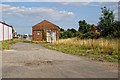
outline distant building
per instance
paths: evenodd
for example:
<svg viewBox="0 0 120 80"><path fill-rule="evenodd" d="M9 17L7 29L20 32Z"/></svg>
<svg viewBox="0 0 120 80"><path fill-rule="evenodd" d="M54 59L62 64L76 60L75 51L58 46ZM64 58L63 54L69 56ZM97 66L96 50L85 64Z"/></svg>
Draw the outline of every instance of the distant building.
<svg viewBox="0 0 120 80"><path fill-rule="evenodd" d="M28 39L29 38L29 34L24 34L23 37L24 38Z"/></svg>
<svg viewBox="0 0 120 80"><path fill-rule="evenodd" d="M32 27L32 41L40 41L53 42L57 41L59 38L60 28L56 25L46 20L43 21L37 24Z"/></svg>
<svg viewBox="0 0 120 80"><path fill-rule="evenodd" d="M92 25L91 27L91 31L96 33L96 38L100 37L101 33L100 35L101 30L100 29L98 26Z"/></svg>
<svg viewBox="0 0 120 80"><path fill-rule="evenodd" d="M9 40L13 38L12 30L12 26L10 26L10 25L5 23L5 22L0 21L0 41L7 40Z"/></svg>
<svg viewBox="0 0 120 80"><path fill-rule="evenodd" d="M13 30L13 38L17 38L17 34L16 30Z"/></svg>
<svg viewBox="0 0 120 80"><path fill-rule="evenodd" d="M94 25L91 26L91 31L96 32L100 32L100 31L99 27L98 27Z"/></svg>

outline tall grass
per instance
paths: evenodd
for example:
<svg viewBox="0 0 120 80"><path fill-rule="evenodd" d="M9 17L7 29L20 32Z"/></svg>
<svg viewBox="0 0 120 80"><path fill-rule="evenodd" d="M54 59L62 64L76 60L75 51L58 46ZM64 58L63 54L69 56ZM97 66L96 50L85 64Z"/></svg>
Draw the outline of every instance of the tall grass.
<svg viewBox="0 0 120 80"><path fill-rule="evenodd" d="M1 49L6 49L7 50L11 49L11 45L17 43L18 42L22 42L21 39L13 39L9 40L6 40L1 42Z"/></svg>
<svg viewBox="0 0 120 80"><path fill-rule="evenodd" d="M90 57L90 58L102 61L118 61L119 57L118 54L120 50L118 47L119 39L105 39L101 38L99 39L81 39L75 38L72 38L68 39L62 39L46 47L48 47L48 48L63 52L65 53L77 55Z"/></svg>
<svg viewBox="0 0 120 80"><path fill-rule="evenodd" d="M2 50L2 42L0 42L0 50Z"/></svg>

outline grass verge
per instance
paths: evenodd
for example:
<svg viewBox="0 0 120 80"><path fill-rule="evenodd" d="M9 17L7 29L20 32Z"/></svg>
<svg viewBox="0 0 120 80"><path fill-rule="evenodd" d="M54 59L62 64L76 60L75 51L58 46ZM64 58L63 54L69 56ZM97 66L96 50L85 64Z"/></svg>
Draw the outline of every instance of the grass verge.
<svg viewBox="0 0 120 80"><path fill-rule="evenodd" d="M50 49L56 50L62 52L69 54L77 55L81 56L85 56L95 60L103 61L116 62L119 60L120 60L119 53L120 50L118 45L119 41L119 39L101 39L103 38L99 39L84 39L73 38L69 39L62 39L54 43L53 43L50 45L44 46Z"/></svg>
<svg viewBox="0 0 120 80"><path fill-rule="evenodd" d="M2 42L0 42L0 50L2 50Z"/></svg>
<svg viewBox="0 0 120 80"><path fill-rule="evenodd" d="M26 40L16 39L10 39L12 40L7 40L0 42L1 44L1 49L5 50L3 49L7 50L11 49L11 45L17 43L18 42L22 42Z"/></svg>
<svg viewBox="0 0 120 80"><path fill-rule="evenodd" d="M37 44L48 44L48 42L44 41L38 42L40 41L36 42L33 41L33 42L30 43Z"/></svg>

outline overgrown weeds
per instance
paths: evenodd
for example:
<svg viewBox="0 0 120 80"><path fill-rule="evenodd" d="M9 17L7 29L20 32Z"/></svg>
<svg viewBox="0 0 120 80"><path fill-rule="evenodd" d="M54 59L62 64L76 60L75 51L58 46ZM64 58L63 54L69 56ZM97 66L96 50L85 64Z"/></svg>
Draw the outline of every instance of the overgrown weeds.
<svg viewBox="0 0 120 80"><path fill-rule="evenodd" d="M19 42L24 42L26 40L16 39L10 39L12 40L7 40L0 42L1 44L1 48L0 49L4 49L8 50L11 49L11 45L16 43Z"/></svg>
<svg viewBox="0 0 120 80"><path fill-rule="evenodd" d="M119 50L120 52L119 46L118 48L119 39L102 39L104 38L98 39L81 39L75 38L72 38L68 39L62 39L50 45L46 46L47 47L51 49L52 49L63 52L69 54L77 55L82 56L86 56L93 59L103 61L113 61L111 62L115 61L115 62L119 60L120 58L118 55L119 55Z"/></svg>

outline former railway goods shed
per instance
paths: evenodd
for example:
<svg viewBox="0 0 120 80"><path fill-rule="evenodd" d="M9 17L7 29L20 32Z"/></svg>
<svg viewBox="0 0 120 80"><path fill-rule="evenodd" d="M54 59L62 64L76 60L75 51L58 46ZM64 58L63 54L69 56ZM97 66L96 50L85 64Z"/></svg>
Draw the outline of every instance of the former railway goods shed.
<svg viewBox="0 0 120 80"><path fill-rule="evenodd" d="M60 29L59 26L56 25L46 20L43 21L37 24L32 27L32 41L40 41L53 42L57 41L59 38Z"/></svg>

